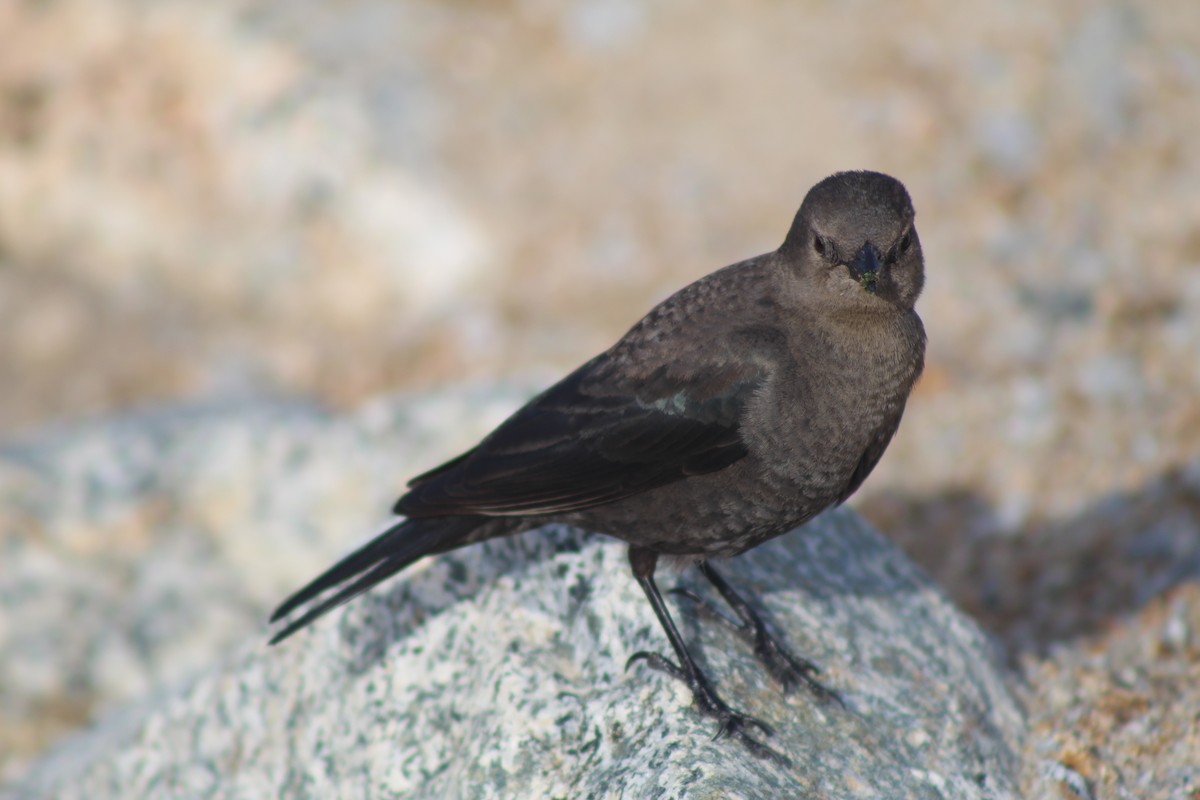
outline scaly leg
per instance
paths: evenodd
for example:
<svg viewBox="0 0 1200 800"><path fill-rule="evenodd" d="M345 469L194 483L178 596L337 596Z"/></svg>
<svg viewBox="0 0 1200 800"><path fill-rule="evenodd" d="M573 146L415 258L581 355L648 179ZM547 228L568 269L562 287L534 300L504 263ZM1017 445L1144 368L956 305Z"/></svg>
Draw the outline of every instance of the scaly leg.
<svg viewBox="0 0 1200 800"><path fill-rule="evenodd" d="M667 609L653 578L658 554L652 551L630 546L629 557L634 576L647 596L680 662L676 665L659 654L643 651L633 654L627 662L626 669L638 660L644 660L652 667L685 682L693 692L695 702L701 712L718 720L721 724L714 739L730 735L741 740L756 756L783 758L779 754L749 736L746 729L753 725L767 735L773 734L771 728L761 721L733 710L720 699L689 653Z"/></svg>
<svg viewBox="0 0 1200 800"><path fill-rule="evenodd" d="M801 681L822 700L832 700L844 706L840 697L817 681L814 676L821 671L816 665L791 653L774 637L770 634L761 618L751 605L734 590L714 569L709 562L705 561L698 564L701 572L714 586L737 616L738 621L733 621L715 609L695 593L687 589L672 589L671 593L685 597L697 603L704 611L724 624L753 646L756 656L774 678L780 682L786 691L792 690Z"/></svg>

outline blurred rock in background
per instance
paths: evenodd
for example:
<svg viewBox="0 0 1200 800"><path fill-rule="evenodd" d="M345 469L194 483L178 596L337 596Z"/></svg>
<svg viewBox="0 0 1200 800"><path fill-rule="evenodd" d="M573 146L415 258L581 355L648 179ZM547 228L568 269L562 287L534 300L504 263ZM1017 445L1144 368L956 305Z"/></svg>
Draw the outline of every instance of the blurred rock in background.
<svg viewBox="0 0 1200 800"><path fill-rule="evenodd" d="M691 279L779 243L807 186L838 168L870 167L897 174L915 195L930 280L920 307L931 337L929 367L895 444L856 502L1007 644L1045 718L1041 757L1111 789L1120 752L1128 792L1136 759L1116 743L1180 705L1155 704L1198 675L1200 555L1200 181L1200 4L1193 2L830 3L759 0L721 8L678 0L254 2L250 0L9 0L0 13L0 432L23 437L50 422L139 407L276 393L347 409L380 392L520 374L533 386L604 348L656 300ZM38 540L3 507L0 540ZM406 476L378 476L389 490Z"/></svg>

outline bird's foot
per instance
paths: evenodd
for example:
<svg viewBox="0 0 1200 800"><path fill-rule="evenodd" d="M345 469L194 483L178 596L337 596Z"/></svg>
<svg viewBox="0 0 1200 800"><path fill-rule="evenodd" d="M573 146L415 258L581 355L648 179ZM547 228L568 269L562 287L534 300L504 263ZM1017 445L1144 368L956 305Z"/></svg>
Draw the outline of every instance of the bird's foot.
<svg viewBox="0 0 1200 800"><path fill-rule="evenodd" d="M702 713L717 720L719 724L714 740L729 737L739 740L757 757L775 760L785 765L789 763L785 756L753 738L749 732L749 728L757 728L766 736L774 735L774 731L768 724L758 719L734 710L721 700L701 673L690 674L685 670L658 653L639 651L631 656L627 662L626 669L638 661L644 661L653 669L663 672L687 684L692 691L695 704Z"/></svg>
<svg viewBox="0 0 1200 800"><path fill-rule="evenodd" d="M732 619L714 607L694 591L681 587L670 589L670 593L692 601L700 611L728 628L752 646L758 660L781 685L786 693L793 691L798 685L803 684L823 702L833 701L845 708L845 704L838 694L821 684L815 676L820 673L820 668L812 662L793 654L770 633L761 619L748 605L732 606L739 616L738 620Z"/></svg>

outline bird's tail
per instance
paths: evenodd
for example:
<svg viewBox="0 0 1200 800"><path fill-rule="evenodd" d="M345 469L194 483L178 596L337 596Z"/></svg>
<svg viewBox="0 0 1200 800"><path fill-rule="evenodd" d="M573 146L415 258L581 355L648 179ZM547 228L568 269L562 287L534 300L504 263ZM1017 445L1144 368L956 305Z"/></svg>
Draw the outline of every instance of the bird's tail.
<svg viewBox="0 0 1200 800"><path fill-rule="evenodd" d="M288 598L273 612L269 622L276 622L328 590L341 586L337 592L313 606L271 638L270 644L277 644L321 617L395 574L427 554L447 551L467 543L478 522L469 518L406 520L393 525L374 539L339 562Z"/></svg>

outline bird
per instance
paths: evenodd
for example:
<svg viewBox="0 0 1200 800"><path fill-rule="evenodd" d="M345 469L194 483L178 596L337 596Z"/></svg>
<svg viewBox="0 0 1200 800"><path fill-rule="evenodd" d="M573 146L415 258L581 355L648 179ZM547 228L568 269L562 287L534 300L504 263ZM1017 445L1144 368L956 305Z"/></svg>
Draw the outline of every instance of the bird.
<svg viewBox="0 0 1200 800"><path fill-rule="evenodd" d="M688 684L697 710L719 722L716 736L738 737L757 755L773 753L750 729L770 737L772 727L725 704L688 650L654 578L659 559L694 563L737 618L717 614L747 639L767 671L788 690L803 682L821 699L841 699L817 680L818 666L789 652L756 611L716 570L712 561L730 558L790 531L853 495L876 466L898 428L908 398L923 369L926 335L914 305L924 285L924 262L910 194L899 180L877 171L838 171L814 185L805 196L779 248L728 266L687 285L656 306L613 345L529 401L467 452L412 479L392 510L400 520L286 599L269 618L274 624L307 607L269 640L275 645L420 559L552 523L566 523L626 542L631 573L653 608L677 660L644 650L631 655L625 669L640 661ZM701 600L691 591L675 590L688 599Z"/></svg>

